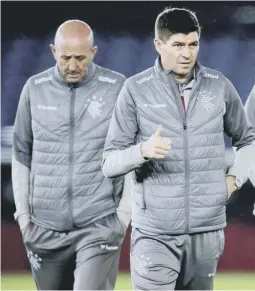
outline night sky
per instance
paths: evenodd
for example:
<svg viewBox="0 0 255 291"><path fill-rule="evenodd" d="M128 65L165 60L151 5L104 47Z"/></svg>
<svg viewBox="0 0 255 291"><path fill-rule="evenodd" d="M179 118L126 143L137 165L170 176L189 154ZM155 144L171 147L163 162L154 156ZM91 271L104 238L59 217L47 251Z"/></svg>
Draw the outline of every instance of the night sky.
<svg viewBox="0 0 255 291"><path fill-rule="evenodd" d="M170 5L176 7L185 7L196 11L198 17L203 26L204 33L211 34L226 32L230 32L237 28L231 19L237 6L245 5L245 1L229 1L225 2L219 1L214 2L202 1L175 2L165 1L154 2L146 1L7 1L2 3L2 39L5 40L12 38L23 36L39 36L55 32L58 26L66 20L75 18L85 21L92 27L95 32L118 34L149 34L153 33L153 27L157 14ZM251 5L255 7L255 2L246 2L246 5ZM254 24L247 29L254 32Z"/></svg>

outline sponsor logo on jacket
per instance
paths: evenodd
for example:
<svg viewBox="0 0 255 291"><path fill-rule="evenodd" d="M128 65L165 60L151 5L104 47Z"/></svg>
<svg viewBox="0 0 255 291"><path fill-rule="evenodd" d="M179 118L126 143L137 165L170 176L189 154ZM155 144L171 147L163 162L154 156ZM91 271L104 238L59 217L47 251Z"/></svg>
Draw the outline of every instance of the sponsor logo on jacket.
<svg viewBox="0 0 255 291"><path fill-rule="evenodd" d="M37 108L40 110L46 110L53 111L57 110L57 107L55 106L51 106L41 105L37 105Z"/></svg>
<svg viewBox="0 0 255 291"><path fill-rule="evenodd" d="M116 79L114 79L107 77L103 76L99 76L98 79L98 81L111 83L114 84L116 83Z"/></svg>
<svg viewBox="0 0 255 291"><path fill-rule="evenodd" d="M215 79L218 79L220 77L218 75L214 75L209 73L205 73L204 77Z"/></svg>
<svg viewBox="0 0 255 291"><path fill-rule="evenodd" d="M51 81L52 80L52 76L48 76L50 77L42 77L34 80L35 85L36 84L39 84L44 82Z"/></svg>
<svg viewBox="0 0 255 291"><path fill-rule="evenodd" d="M166 104L164 103L162 104L144 104L145 107L148 108L146 107L152 108L156 108L154 109L159 108L165 108L166 106Z"/></svg>
<svg viewBox="0 0 255 291"><path fill-rule="evenodd" d="M136 83L140 85L141 84L152 79L153 77L152 73L150 76L148 76L136 81Z"/></svg>
<svg viewBox="0 0 255 291"><path fill-rule="evenodd" d="M120 249L119 248L119 246L114 246L106 244L101 244L100 247L102 250L107 250L112 251Z"/></svg>

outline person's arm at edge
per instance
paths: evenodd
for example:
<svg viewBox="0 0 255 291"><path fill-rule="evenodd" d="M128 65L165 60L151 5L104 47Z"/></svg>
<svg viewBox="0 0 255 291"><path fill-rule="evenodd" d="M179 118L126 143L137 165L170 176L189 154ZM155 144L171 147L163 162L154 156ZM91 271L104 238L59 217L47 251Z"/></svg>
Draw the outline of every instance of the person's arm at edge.
<svg viewBox="0 0 255 291"><path fill-rule="evenodd" d="M12 181L15 205L16 207L16 211L14 215L15 218L18 222L21 230L29 224L30 220L29 197L30 180L31 162L32 151L33 137L31 125L31 114L30 105L29 86L27 82L23 87L19 102L16 116L14 125L13 138L12 170Z"/></svg>
<svg viewBox="0 0 255 291"><path fill-rule="evenodd" d="M233 166L229 170L227 174L227 178L230 176L236 177L237 181L238 179L239 188L247 181L248 177L248 169L251 165L251 156L255 154L255 131L247 117L240 97L236 90L232 84L229 80L227 80L226 101L226 112L224 118L224 129L226 134L232 138L232 146L236 148L236 154Z"/></svg>

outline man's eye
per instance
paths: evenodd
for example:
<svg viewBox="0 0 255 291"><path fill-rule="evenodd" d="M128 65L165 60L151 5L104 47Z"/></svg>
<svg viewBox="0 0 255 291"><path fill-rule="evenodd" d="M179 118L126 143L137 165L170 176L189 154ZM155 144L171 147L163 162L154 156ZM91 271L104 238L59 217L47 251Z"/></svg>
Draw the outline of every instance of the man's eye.
<svg viewBox="0 0 255 291"><path fill-rule="evenodd" d="M80 61L81 61L87 58L84 56L80 56L76 58Z"/></svg>

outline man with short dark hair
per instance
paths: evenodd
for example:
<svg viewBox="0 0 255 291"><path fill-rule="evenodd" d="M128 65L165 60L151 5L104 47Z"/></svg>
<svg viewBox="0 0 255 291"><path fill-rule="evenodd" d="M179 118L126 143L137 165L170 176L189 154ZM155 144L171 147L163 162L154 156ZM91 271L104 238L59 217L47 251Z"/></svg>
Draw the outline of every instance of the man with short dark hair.
<svg viewBox="0 0 255 291"><path fill-rule="evenodd" d="M130 218L129 195L128 189L124 186L124 178L108 179L103 176L101 168L103 148L110 120L117 96L125 80L123 75L99 66L92 62L98 49L94 44L93 32L87 24L79 20L71 20L63 23L58 29L51 50L56 61L56 66L29 78L22 91L19 103L14 127L12 173L16 211L15 216L19 224L37 288L41 290L97 290L114 289L118 270L120 250Z"/></svg>
<svg viewBox="0 0 255 291"><path fill-rule="evenodd" d="M234 145L239 149L248 150L255 139L255 133L246 117L239 95L229 80L219 72L202 66L197 60L199 48L200 28L196 15L191 10L172 8L159 13L155 26L155 47L159 55L154 66L128 79L125 83L118 97L106 140L102 168L106 177L115 177L131 172L133 176L133 187L131 257L131 271L134 288L144 290L165 290L182 289L199 290L212 289L218 261L224 250L224 234L223 229L226 225L225 205L229 195L243 184L248 179L243 170L245 166L240 160L230 169L226 179L224 131L230 136Z"/></svg>

